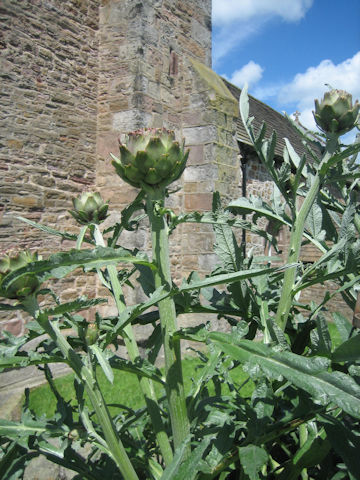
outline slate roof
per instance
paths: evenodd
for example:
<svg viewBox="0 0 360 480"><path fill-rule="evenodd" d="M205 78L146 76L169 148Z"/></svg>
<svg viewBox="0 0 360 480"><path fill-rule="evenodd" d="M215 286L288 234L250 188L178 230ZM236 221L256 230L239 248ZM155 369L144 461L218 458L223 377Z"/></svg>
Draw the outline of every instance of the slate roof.
<svg viewBox="0 0 360 480"><path fill-rule="evenodd" d="M250 116L254 117L253 125L256 133L264 121L267 125L266 138L270 138L272 134L273 130L275 130L277 135L277 143L275 151L275 154L281 157L283 156L283 150L285 145L284 138L288 139L300 157L304 153L308 154L303 144L300 134L296 131L287 118L264 103L249 95L249 106ZM240 116L237 122L237 140L248 145L252 145L247 134ZM241 89L232 84L226 80L222 79L228 89L235 98L239 100Z"/></svg>

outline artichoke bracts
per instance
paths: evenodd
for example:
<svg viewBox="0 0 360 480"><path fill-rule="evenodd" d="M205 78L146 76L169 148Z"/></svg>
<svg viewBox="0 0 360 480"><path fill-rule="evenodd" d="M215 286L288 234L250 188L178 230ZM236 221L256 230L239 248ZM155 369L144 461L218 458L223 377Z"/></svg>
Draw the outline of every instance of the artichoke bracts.
<svg viewBox="0 0 360 480"><path fill-rule="evenodd" d="M69 210L69 212L80 224L87 225L93 223L98 224L105 220L107 216L108 205L104 202L99 193L83 192L78 198L74 198L73 201L74 210Z"/></svg>
<svg viewBox="0 0 360 480"><path fill-rule="evenodd" d="M352 95L342 90L332 89L324 94L324 97L321 102L315 99L315 112L312 113L318 126L324 133L341 135L348 132L354 128L357 122L359 113L360 105L357 100L353 106L352 99Z"/></svg>
<svg viewBox="0 0 360 480"><path fill-rule="evenodd" d="M35 292L38 288L40 284L36 276L32 274L25 274L10 284L7 288L3 288L2 284L5 277L12 272L25 266L30 263L38 260L38 257L36 253L32 254L28 251L24 251L20 252L12 253L0 257L0 297L11 299L16 299L21 300Z"/></svg>
<svg viewBox="0 0 360 480"><path fill-rule="evenodd" d="M184 146L175 141L175 132L164 129L144 129L127 134L125 143L120 143L120 159L111 154L113 161L112 163L120 177L125 181L131 185L138 188L163 188L175 181L180 177L185 167L189 152L184 152Z"/></svg>
<svg viewBox="0 0 360 480"><path fill-rule="evenodd" d="M86 325L85 336L85 340L87 345L89 346L95 344L97 340L99 337L99 329L96 323L90 323Z"/></svg>

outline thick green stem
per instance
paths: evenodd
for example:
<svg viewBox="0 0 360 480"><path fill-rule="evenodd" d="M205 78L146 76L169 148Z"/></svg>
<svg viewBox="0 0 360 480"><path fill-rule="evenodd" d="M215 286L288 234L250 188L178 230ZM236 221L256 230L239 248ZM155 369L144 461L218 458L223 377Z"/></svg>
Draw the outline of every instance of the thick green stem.
<svg viewBox="0 0 360 480"><path fill-rule="evenodd" d="M291 231L290 242L287 260L287 264L296 264L299 260L302 241L306 220L311 209L316 199L320 189L321 180L323 176L320 172L322 166L329 160L336 150L338 143L337 138L328 139L327 147L322 160L313 179L310 188L296 217ZM296 277L297 266L287 268L284 274L284 280L276 317L276 321L282 330L285 330L286 325L291 307L292 303L293 293Z"/></svg>
<svg viewBox="0 0 360 480"><path fill-rule="evenodd" d="M308 435L307 424L305 423L299 426L299 442L300 448L304 446L308 438ZM304 480L308 480L308 475L307 470L308 469L304 468L301 473L301 479Z"/></svg>
<svg viewBox="0 0 360 480"><path fill-rule="evenodd" d="M62 334L56 323L49 322L48 316L41 312L35 298L31 296L23 303L27 311L35 318L45 331L56 344L76 375L83 385L88 395L102 429L109 452L120 470L124 478L131 480L139 480L121 441L97 382L92 372L84 363L81 358L72 348L66 339Z"/></svg>
<svg viewBox="0 0 360 480"><path fill-rule="evenodd" d="M170 464L173 458L173 454L169 439L166 432L161 415L161 410L158 403L153 383L151 380L145 377L138 377L140 387L144 397L156 436L165 464ZM118 278L116 266L110 264L107 268L114 297L119 314L125 309L125 304L123 292ZM132 326L129 324L123 328L125 346L126 346L130 360L134 363L140 356L140 354ZM95 224L94 233L94 238L97 245L101 246L105 246L104 240L98 226Z"/></svg>
<svg viewBox="0 0 360 480"><path fill-rule="evenodd" d="M169 411L173 434L174 442L174 449L178 448L189 435L190 431L190 427L187 412L183 380L180 343L180 339L174 339L173 335L177 328L175 305L171 295L158 303L164 350L167 393L169 407ZM153 190L147 193L147 211L151 225L152 235L152 249L153 261L158 269L154 272L155 288L162 287L169 292L172 288L172 282L170 268L168 233L168 227L163 215L158 214L157 208L164 205L165 192L161 189Z"/></svg>

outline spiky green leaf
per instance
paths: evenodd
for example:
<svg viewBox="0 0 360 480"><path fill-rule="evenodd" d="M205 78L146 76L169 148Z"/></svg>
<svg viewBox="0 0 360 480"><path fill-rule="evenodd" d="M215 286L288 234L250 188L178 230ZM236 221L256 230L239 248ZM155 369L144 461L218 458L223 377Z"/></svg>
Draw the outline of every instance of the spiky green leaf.
<svg viewBox="0 0 360 480"><path fill-rule="evenodd" d="M209 334L209 338L213 341L226 353L235 359L261 368L266 374L276 378L284 377L300 388L306 391L313 397L315 401L325 405L332 403L339 406L345 411L356 418L360 418L360 387L350 376L340 372L328 372L329 361L322 357L305 357L289 352L277 352L267 346L245 340L240 341L237 345L233 344L231 335L216 332Z"/></svg>

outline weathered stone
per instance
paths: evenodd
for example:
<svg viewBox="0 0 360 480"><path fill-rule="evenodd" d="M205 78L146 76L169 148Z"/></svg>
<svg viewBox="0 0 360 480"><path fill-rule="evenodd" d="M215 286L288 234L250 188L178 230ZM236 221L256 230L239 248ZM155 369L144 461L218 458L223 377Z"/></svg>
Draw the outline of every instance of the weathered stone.
<svg viewBox="0 0 360 480"><path fill-rule="evenodd" d="M185 209L189 211L197 210L198 211L202 211L211 210L212 200L212 194L210 193L196 193L198 194L190 195L186 195L185 198Z"/></svg>
<svg viewBox="0 0 360 480"><path fill-rule="evenodd" d="M78 234L79 228L67 213L73 196L86 187L99 191L110 204L106 226L119 220L120 210L136 197L138 190L126 185L114 173L109 154L118 154L118 137L122 134L141 127L165 127L174 129L191 149L188 164L183 176L173 187L183 187L182 192L168 198L168 206L176 211L207 210L211 208L212 194L216 189L222 194L224 203L242 195L242 176L239 160L239 150L234 135L238 118L238 103L221 78L211 70L211 0L196 0L135 2L131 0L69 0L59 1L3 0L1 7L2 34L0 54L2 63L2 85L4 94L1 100L0 121L1 170L0 181L0 236L1 250L15 243L39 249L47 254L59 247L63 250L74 247L74 242L62 242L29 227L20 226L13 220L15 213ZM208 274L217 261L212 249L213 237L211 226L190 224L178 227L171 237L173 273L177 281L194 269ZM247 161L247 191L270 200L273 187L264 169L254 157ZM71 299L84 292L91 296L104 289L92 279L81 276L55 284L63 298ZM145 227L137 232L128 232L119 239L126 246L151 251L148 231ZM259 253L263 252L263 240L248 234L249 246L254 246ZM130 292L130 301L136 301L137 292ZM117 313L111 303L107 310Z"/></svg>

